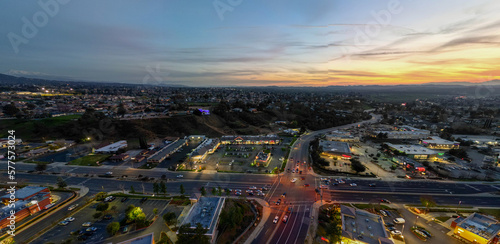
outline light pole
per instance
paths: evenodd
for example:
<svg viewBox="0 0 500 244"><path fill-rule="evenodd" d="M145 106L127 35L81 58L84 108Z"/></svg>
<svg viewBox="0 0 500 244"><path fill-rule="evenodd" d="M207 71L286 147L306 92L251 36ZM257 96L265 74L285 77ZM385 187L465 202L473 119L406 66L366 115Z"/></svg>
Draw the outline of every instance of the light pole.
<svg viewBox="0 0 500 244"><path fill-rule="evenodd" d="M417 223L419 216L416 216L416 217L415 221L414 226L417 226Z"/></svg>

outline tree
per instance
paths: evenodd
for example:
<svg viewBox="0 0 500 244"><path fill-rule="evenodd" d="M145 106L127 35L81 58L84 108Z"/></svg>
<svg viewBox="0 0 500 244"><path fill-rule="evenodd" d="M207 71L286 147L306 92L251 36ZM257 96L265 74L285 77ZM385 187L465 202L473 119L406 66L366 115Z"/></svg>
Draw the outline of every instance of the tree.
<svg viewBox="0 0 500 244"><path fill-rule="evenodd" d="M94 219L96 219L100 218L103 214L102 212L96 212L92 215Z"/></svg>
<svg viewBox="0 0 500 244"><path fill-rule="evenodd" d="M211 193L213 194L211 195L216 195L217 193L217 189L214 187L213 186Z"/></svg>
<svg viewBox="0 0 500 244"><path fill-rule="evenodd" d="M427 211L429 210L429 207L433 207L437 206L436 202L434 200L432 197L433 196L422 196L421 195L420 200L423 206L425 206Z"/></svg>
<svg viewBox="0 0 500 244"><path fill-rule="evenodd" d="M16 114L21 111L16 107L14 103L10 103L12 104L8 104L4 106L3 107L3 113L11 117L16 115Z"/></svg>
<svg viewBox="0 0 500 244"><path fill-rule="evenodd" d="M222 190L220 186L218 186L217 193L220 197L222 194Z"/></svg>
<svg viewBox="0 0 500 244"><path fill-rule="evenodd" d="M133 185L130 186L130 191L131 193L135 193L135 191Z"/></svg>
<svg viewBox="0 0 500 244"><path fill-rule="evenodd" d="M43 163L37 163L35 167L36 172L37 171L41 171L39 172L44 171L45 171L47 167L47 165Z"/></svg>
<svg viewBox="0 0 500 244"><path fill-rule="evenodd" d="M123 117L126 113L127 112L122 103L120 103L117 110L117 114Z"/></svg>
<svg viewBox="0 0 500 244"><path fill-rule="evenodd" d="M202 196L205 196L206 194L206 190L203 186L200 191L201 191Z"/></svg>
<svg viewBox="0 0 500 244"><path fill-rule="evenodd" d="M57 184L59 188L63 188L67 187L67 183L64 181L62 177L58 177L57 180Z"/></svg>
<svg viewBox="0 0 500 244"><path fill-rule="evenodd" d="M144 136L140 136L142 137L139 137L140 148L143 149L147 149L148 147L146 139Z"/></svg>
<svg viewBox="0 0 500 244"><path fill-rule="evenodd" d="M181 184L180 187L180 192L182 196L185 192L185 190L183 184Z"/></svg>
<svg viewBox="0 0 500 244"><path fill-rule="evenodd" d="M156 194L158 194L160 190L160 187L158 183L154 182L153 185L153 192Z"/></svg>
<svg viewBox="0 0 500 244"><path fill-rule="evenodd" d="M109 207L109 203L105 202L106 203L99 203L96 208L96 211L106 211Z"/></svg>
<svg viewBox="0 0 500 244"><path fill-rule="evenodd" d="M199 109L195 109L193 112L193 114L197 116L201 116L202 114L202 113Z"/></svg>
<svg viewBox="0 0 500 244"><path fill-rule="evenodd" d="M192 243L201 244L206 244L210 243L209 239L210 238L204 234L208 232L207 231L199 222L198 224L197 222L195 230L190 228L190 224L186 224L181 226L178 231L179 234L177 235L178 239L176 243L177 244L194 244Z"/></svg>
<svg viewBox="0 0 500 244"><path fill-rule="evenodd" d="M127 220L133 222L144 221L146 218L146 216L143 211L142 208L138 207L135 207L131 209L126 213Z"/></svg>
<svg viewBox="0 0 500 244"><path fill-rule="evenodd" d="M175 213L173 212L167 212L169 213L165 213L162 217L163 217L163 219L167 225L171 225L175 223L176 219L177 219Z"/></svg>
<svg viewBox="0 0 500 244"><path fill-rule="evenodd" d="M366 168L360 161L355 159L351 159L350 162L351 160L351 169L355 171L357 173L363 172L367 169Z"/></svg>
<svg viewBox="0 0 500 244"><path fill-rule="evenodd" d="M108 194L105 192L100 192L98 193L97 193L95 198L97 202L98 201L102 201L106 199L104 198L106 198Z"/></svg>
<svg viewBox="0 0 500 244"><path fill-rule="evenodd" d="M157 215L158 214L158 210L159 209L155 208L153 210L154 215Z"/></svg>
<svg viewBox="0 0 500 244"><path fill-rule="evenodd" d="M116 234L119 230L120 228L120 224L117 222L113 222L111 223L106 226L106 230L108 234L112 236Z"/></svg>
<svg viewBox="0 0 500 244"><path fill-rule="evenodd" d="M162 180L160 183L160 189L161 193L165 194L167 193L167 189L165 184Z"/></svg>

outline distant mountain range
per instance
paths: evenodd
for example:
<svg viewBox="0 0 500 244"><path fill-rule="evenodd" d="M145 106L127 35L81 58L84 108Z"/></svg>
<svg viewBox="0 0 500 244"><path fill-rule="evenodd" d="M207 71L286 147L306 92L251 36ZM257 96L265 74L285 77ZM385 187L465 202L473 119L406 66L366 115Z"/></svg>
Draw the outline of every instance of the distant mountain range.
<svg viewBox="0 0 500 244"><path fill-rule="evenodd" d="M68 83L77 84L84 84L84 83L96 85L101 84L113 85L136 86L145 84L133 83L105 82L91 81L79 81L66 77L58 76L54 76L38 72L29 72L17 70L10 70L5 74L0 74L0 85L5 84L34 84L38 85L49 84L55 85L59 84L64 85L68 85ZM500 86L500 80L489 80L491 81L477 82L469 82L465 81L461 82L434 82L419 84L382 85L362 85L342 86L332 85L326 87L337 88L345 87L356 88L378 88L405 87L411 86L414 87L436 86L457 87L465 87L482 85L495 86ZM173 84L169 85L163 85L161 86L176 87L189 87L189 86ZM266 87L280 88L284 88L277 86L268 86ZM293 89L298 87L289 87ZM155 86L153 85L145 85L148 86Z"/></svg>

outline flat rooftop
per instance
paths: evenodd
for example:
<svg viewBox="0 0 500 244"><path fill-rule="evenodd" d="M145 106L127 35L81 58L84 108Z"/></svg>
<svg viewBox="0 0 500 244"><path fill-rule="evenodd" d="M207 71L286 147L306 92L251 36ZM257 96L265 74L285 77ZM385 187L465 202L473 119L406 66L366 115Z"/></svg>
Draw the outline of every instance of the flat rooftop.
<svg viewBox="0 0 500 244"><path fill-rule="evenodd" d="M482 237L488 240L492 239L494 237L500 233L500 224L497 220L492 217L475 213L474 213L468 217L458 224L458 226L466 230Z"/></svg>
<svg viewBox="0 0 500 244"><path fill-rule="evenodd" d="M110 151L118 151L120 148L125 147L127 146L127 142L126 140L123 140L116 142L100 148L94 151L98 152L102 152L101 151L105 152Z"/></svg>
<svg viewBox="0 0 500 244"><path fill-rule="evenodd" d="M404 152L409 155L429 155L438 154L438 152L424 147L419 145L412 145L398 144L386 143L388 146L401 152Z"/></svg>
<svg viewBox="0 0 500 244"><path fill-rule="evenodd" d="M213 138L215 139L207 139L204 141L197 147L194 150L191 154L191 156L195 157L193 156L203 155L211 150L213 150L215 146L219 144L219 142L220 142L218 138Z"/></svg>
<svg viewBox="0 0 500 244"><path fill-rule="evenodd" d="M351 154L351 151L348 143L345 142L333 141L320 140L319 145L320 146L323 148L323 152L330 152L347 154Z"/></svg>
<svg viewBox="0 0 500 244"><path fill-rule="evenodd" d="M388 234L385 229L383 219L378 215L370 213L369 212L341 205L342 223L342 235L351 239L355 240L359 240L365 243L372 244L379 244L381 240L385 243L392 243L392 241L388 240Z"/></svg>
<svg viewBox="0 0 500 244"><path fill-rule="evenodd" d="M154 242L154 232L151 232L151 233L141 236L130 239L129 240L117 243L118 244L153 244Z"/></svg>
<svg viewBox="0 0 500 244"><path fill-rule="evenodd" d="M237 139L245 141L260 141L275 140L279 140L279 136L275 135L259 135L255 136L247 135L229 135L227 136L223 136L222 135L221 140L235 140Z"/></svg>
<svg viewBox="0 0 500 244"><path fill-rule="evenodd" d="M162 161L165 157L165 156L170 154L174 152L173 151L177 150L180 146L186 143L186 139L180 139L167 145L153 155L150 159L153 160Z"/></svg>
<svg viewBox="0 0 500 244"><path fill-rule="evenodd" d="M208 230L207 234L212 235L215 231L219 216L225 201L225 198L215 197L201 197L195 205L191 209L181 225L190 224L192 228L195 228L196 224L199 223Z"/></svg>
<svg viewBox="0 0 500 244"><path fill-rule="evenodd" d="M26 187L16 190L15 195L16 198L19 199L23 199L28 197L41 191L45 189L47 189L47 187L35 186L26 186ZM7 194L1 197L2 198L10 198L10 194Z"/></svg>
<svg viewBox="0 0 500 244"><path fill-rule="evenodd" d="M433 136L427 139L422 140L423 143L426 144L435 144L442 145L455 144L459 144L459 142L446 140L436 136Z"/></svg>

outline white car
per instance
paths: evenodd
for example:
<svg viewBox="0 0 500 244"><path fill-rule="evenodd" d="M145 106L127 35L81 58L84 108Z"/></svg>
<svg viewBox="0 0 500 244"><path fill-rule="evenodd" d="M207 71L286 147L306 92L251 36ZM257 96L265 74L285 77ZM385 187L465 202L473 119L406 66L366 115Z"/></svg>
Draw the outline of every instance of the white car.
<svg viewBox="0 0 500 244"><path fill-rule="evenodd" d="M294 178L290 181L293 183L295 183L297 180L298 179Z"/></svg>
<svg viewBox="0 0 500 244"><path fill-rule="evenodd" d="M405 223L405 219L401 218L396 218L392 221L396 224L404 224Z"/></svg>
<svg viewBox="0 0 500 244"><path fill-rule="evenodd" d="M355 183L351 183L350 186L353 187L357 186L357 184Z"/></svg>
<svg viewBox="0 0 500 244"><path fill-rule="evenodd" d="M252 186L250 187L249 188L249 189L254 190L258 189L256 188L258 187Z"/></svg>
<svg viewBox="0 0 500 244"><path fill-rule="evenodd" d="M277 224L276 223L278 222L279 218L279 216L276 216L273 221L273 223Z"/></svg>
<svg viewBox="0 0 500 244"><path fill-rule="evenodd" d="M65 219L63 220L66 221L71 222L75 220L75 218L73 217L68 217Z"/></svg>
<svg viewBox="0 0 500 244"><path fill-rule="evenodd" d="M386 212L387 211L381 210L380 209L380 213L385 217L387 217L388 216Z"/></svg>
<svg viewBox="0 0 500 244"><path fill-rule="evenodd" d="M69 223L68 221L67 221L62 221L57 224L63 226L70 224Z"/></svg>
<svg viewBox="0 0 500 244"><path fill-rule="evenodd" d="M393 235L402 235L401 231L397 230L392 230L391 233Z"/></svg>
<svg viewBox="0 0 500 244"><path fill-rule="evenodd" d="M179 174L181 175L177 175L177 178L183 178L183 175Z"/></svg>
<svg viewBox="0 0 500 244"><path fill-rule="evenodd" d="M81 225L84 227L89 227L93 224L90 222L86 222Z"/></svg>

